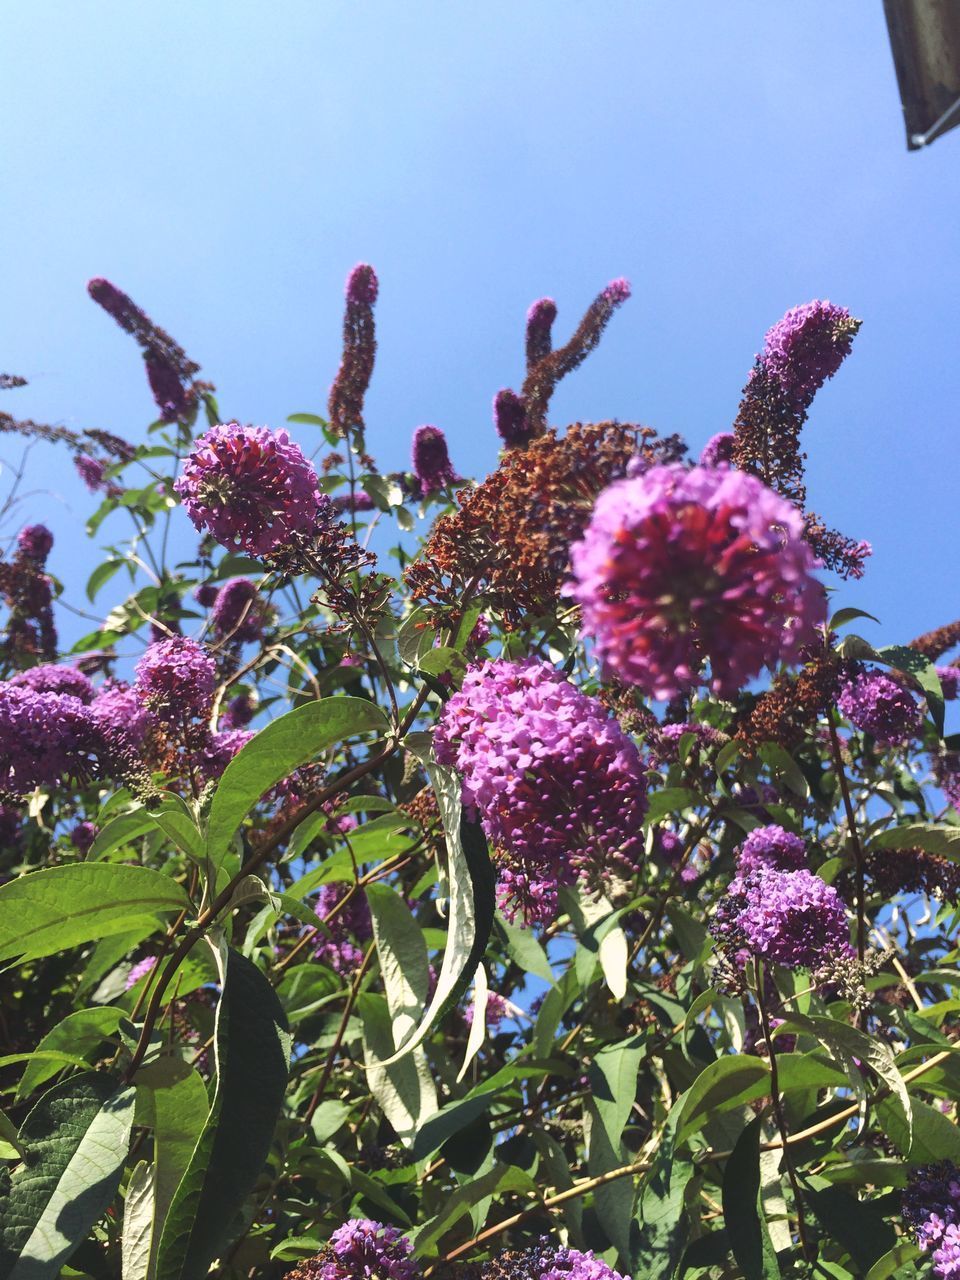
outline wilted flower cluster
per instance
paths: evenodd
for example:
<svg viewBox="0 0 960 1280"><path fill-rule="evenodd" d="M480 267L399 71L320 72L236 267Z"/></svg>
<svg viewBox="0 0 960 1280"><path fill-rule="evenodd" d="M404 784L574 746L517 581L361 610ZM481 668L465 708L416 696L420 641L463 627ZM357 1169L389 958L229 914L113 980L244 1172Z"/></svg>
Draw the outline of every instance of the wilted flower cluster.
<svg viewBox="0 0 960 1280"><path fill-rule="evenodd" d="M641 826L647 802L642 762L635 744L595 700L584 694L547 663L533 659L517 662L488 660L467 673L461 690L446 703L434 740L438 761L456 766L462 778L463 800L469 812L478 816L499 858L499 892L506 906L531 921L548 921L556 912L558 887L580 877L591 883L606 869L634 873L643 853Z"/></svg>
<svg viewBox="0 0 960 1280"><path fill-rule="evenodd" d="M272 431L265 427L244 427L234 422L210 428L196 443L174 487L196 528L208 531L226 547L243 549L253 555L264 555L284 545L294 534L309 534L316 523L318 508L330 501L321 495L314 469L285 430Z"/></svg>
<svg viewBox="0 0 960 1280"><path fill-rule="evenodd" d="M346 301L343 325L343 349L341 363L329 394L328 415L331 427L339 436L346 436L350 431L364 431L363 409L365 396L372 376L376 351L374 307L379 291L378 279L372 267L367 264L358 264L348 275L345 292Z"/></svg>
<svg viewBox="0 0 960 1280"><path fill-rule="evenodd" d="M922 727L922 713L916 701L897 679L878 670L861 670L845 682L838 700L839 711L857 728L873 736L879 745L899 745L915 737Z"/></svg>
<svg viewBox="0 0 960 1280"><path fill-rule="evenodd" d="M953 1280L960 1275L960 1170L953 1161L946 1160L939 1163L924 1165L910 1172L908 1185L903 1195L903 1216L913 1227L917 1243L922 1250L931 1254L934 1275L943 1280Z"/></svg>
<svg viewBox="0 0 960 1280"><path fill-rule="evenodd" d="M613 484L600 495L582 541L571 547L573 578L569 591L583 609L583 626L608 670L656 698L670 698L706 681L715 692L735 692L765 667L796 658L825 616L825 595L813 573L816 563L803 537L799 512L755 478L732 469L685 468L674 463Z"/></svg>
<svg viewBox="0 0 960 1280"><path fill-rule="evenodd" d="M727 894L717 905L710 930L727 953L743 957L743 953L792 968L800 967L818 969L830 960L850 953L849 930L842 901L835 889L807 870L784 871L761 867L731 882Z"/></svg>

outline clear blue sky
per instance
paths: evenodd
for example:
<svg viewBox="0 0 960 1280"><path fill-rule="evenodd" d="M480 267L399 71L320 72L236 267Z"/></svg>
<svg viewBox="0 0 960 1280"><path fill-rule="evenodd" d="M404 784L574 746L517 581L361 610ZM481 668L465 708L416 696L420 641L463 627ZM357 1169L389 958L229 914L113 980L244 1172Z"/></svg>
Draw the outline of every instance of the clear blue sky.
<svg viewBox="0 0 960 1280"><path fill-rule="evenodd" d="M528 302L547 293L559 302L561 337L608 279L625 274L635 289L598 350L554 399L554 421L614 416L684 433L695 446L729 425L762 333L791 305L821 296L846 305L865 321L851 359L818 399L807 432L810 502L832 524L876 548L863 585L843 588L842 599L877 613L891 642L960 615L956 507L960 322L957 211L960 206L960 130L920 154L908 155L881 4L825 1L654 4L645 0L488 0L484 3L299 0L167 0L151 7L122 0L41 0L5 8L0 81L2 300L0 307L0 369L29 376L31 387L2 395L7 411L139 437L153 410L135 347L85 295L87 277L107 275L180 340L218 386L224 414L277 427L294 410L322 410L338 359L343 277L358 259L373 262L381 279L378 368L369 402L370 443L385 470L405 465L416 424L442 425L461 473L484 474L496 461L490 397L521 380L523 321ZM28 516L45 519L59 536L52 563L79 602L92 551L78 542L90 503L70 467L39 450Z"/></svg>

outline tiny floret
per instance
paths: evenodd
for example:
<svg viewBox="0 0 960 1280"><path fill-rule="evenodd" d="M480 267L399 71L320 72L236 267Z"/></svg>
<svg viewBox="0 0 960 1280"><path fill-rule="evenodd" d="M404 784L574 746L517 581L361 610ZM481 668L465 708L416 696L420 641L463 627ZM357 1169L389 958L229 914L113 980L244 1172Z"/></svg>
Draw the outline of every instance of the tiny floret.
<svg viewBox="0 0 960 1280"><path fill-rule="evenodd" d="M840 711L855 727L874 737L878 744L886 746L904 744L917 736L922 726L922 713L916 701L900 682L883 672L874 669L860 671L843 685L837 704Z"/></svg>

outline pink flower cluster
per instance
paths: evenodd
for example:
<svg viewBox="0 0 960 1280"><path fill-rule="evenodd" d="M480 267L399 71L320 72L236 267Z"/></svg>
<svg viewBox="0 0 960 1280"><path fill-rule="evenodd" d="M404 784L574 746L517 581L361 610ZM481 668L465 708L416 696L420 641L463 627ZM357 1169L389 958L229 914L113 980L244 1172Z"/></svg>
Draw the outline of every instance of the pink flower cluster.
<svg viewBox="0 0 960 1280"><path fill-rule="evenodd" d="M764 369L776 379L786 400L796 410L806 410L823 383L835 374L851 349L853 340L860 326L847 309L827 301L814 300L790 310L767 332L759 360Z"/></svg>
<svg viewBox="0 0 960 1280"><path fill-rule="evenodd" d="M327 1252L330 1257L317 1273L320 1280L412 1280L420 1274L420 1265L412 1256L412 1243L399 1229L366 1219L350 1219L331 1235Z"/></svg>
<svg viewBox="0 0 960 1280"><path fill-rule="evenodd" d="M782 871L797 871L807 867L806 845L801 838L785 830L782 826L772 824L754 828L740 846L737 859L737 873L740 878L764 868Z"/></svg>
<svg viewBox="0 0 960 1280"><path fill-rule="evenodd" d="M573 579L566 590L582 607L584 633L595 641L597 652L610 672L657 698L672 698L706 681L715 693L734 693L764 668L795 658L825 617L825 593L812 572L818 566L803 536L802 516L791 504L751 475L727 467L687 469L672 463L614 483L601 493L583 538L571 548Z"/></svg>
<svg viewBox="0 0 960 1280"><path fill-rule="evenodd" d="M840 711L856 728L871 735L881 746L900 745L919 735L923 718L917 702L898 680L876 669L860 671L843 685L837 704Z"/></svg>
<svg viewBox="0 0 960 1280"><path fill-rule="evenodd" d="M230 423L211 428L195 445L174 487L197 530L207 530L227 548L240 548L254 555L265 555L287 543L294 534L309 534L315 526L319 508L330 501L321 495L314 469L286 431Z"/></svg>
<svg viewBox="0 0 960 1280"><path fill-rule="evenodd" d="M619 867L628 874L637 868L643 853L642 821L646 808L646 789L642 762L635 744L597 701L583 693L550 665L534 658L516 662L496 658L469 670L461 689L446 703L433 741L438 761L456 766L462 778L462 799L469 813L478 816L500 862L499 892L505 908L529 921L545 922L556 914L558 887L578 879L594 882L606 868Z"/></svg>
<svg viewBox="0 0 960 1280"><path fill-rule="evenodd" d="M807 870L784 871L763 866L732 881L725 896L715 908L711 931L719 943L742 960L747 954L792 968L820 968L827 961L850 953L849 930L843 903L835 889Z"/></svg>

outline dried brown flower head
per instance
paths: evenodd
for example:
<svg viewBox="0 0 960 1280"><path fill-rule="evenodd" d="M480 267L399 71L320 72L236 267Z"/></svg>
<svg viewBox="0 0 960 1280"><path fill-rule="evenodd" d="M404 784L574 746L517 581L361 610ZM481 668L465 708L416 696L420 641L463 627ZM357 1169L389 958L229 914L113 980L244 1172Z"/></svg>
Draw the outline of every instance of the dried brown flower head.
<svg viewBox="0 0 960 1280"><path fill-rule="evenodd" d="M842 660L833 652L825 651L813 657L799 672L779 675L770 689L758 697L752 708L739 724L735 736L750 753L766 741L776 743L789 750L804 740L821 714L833 705L838 694L844 667Z"/></svg>

